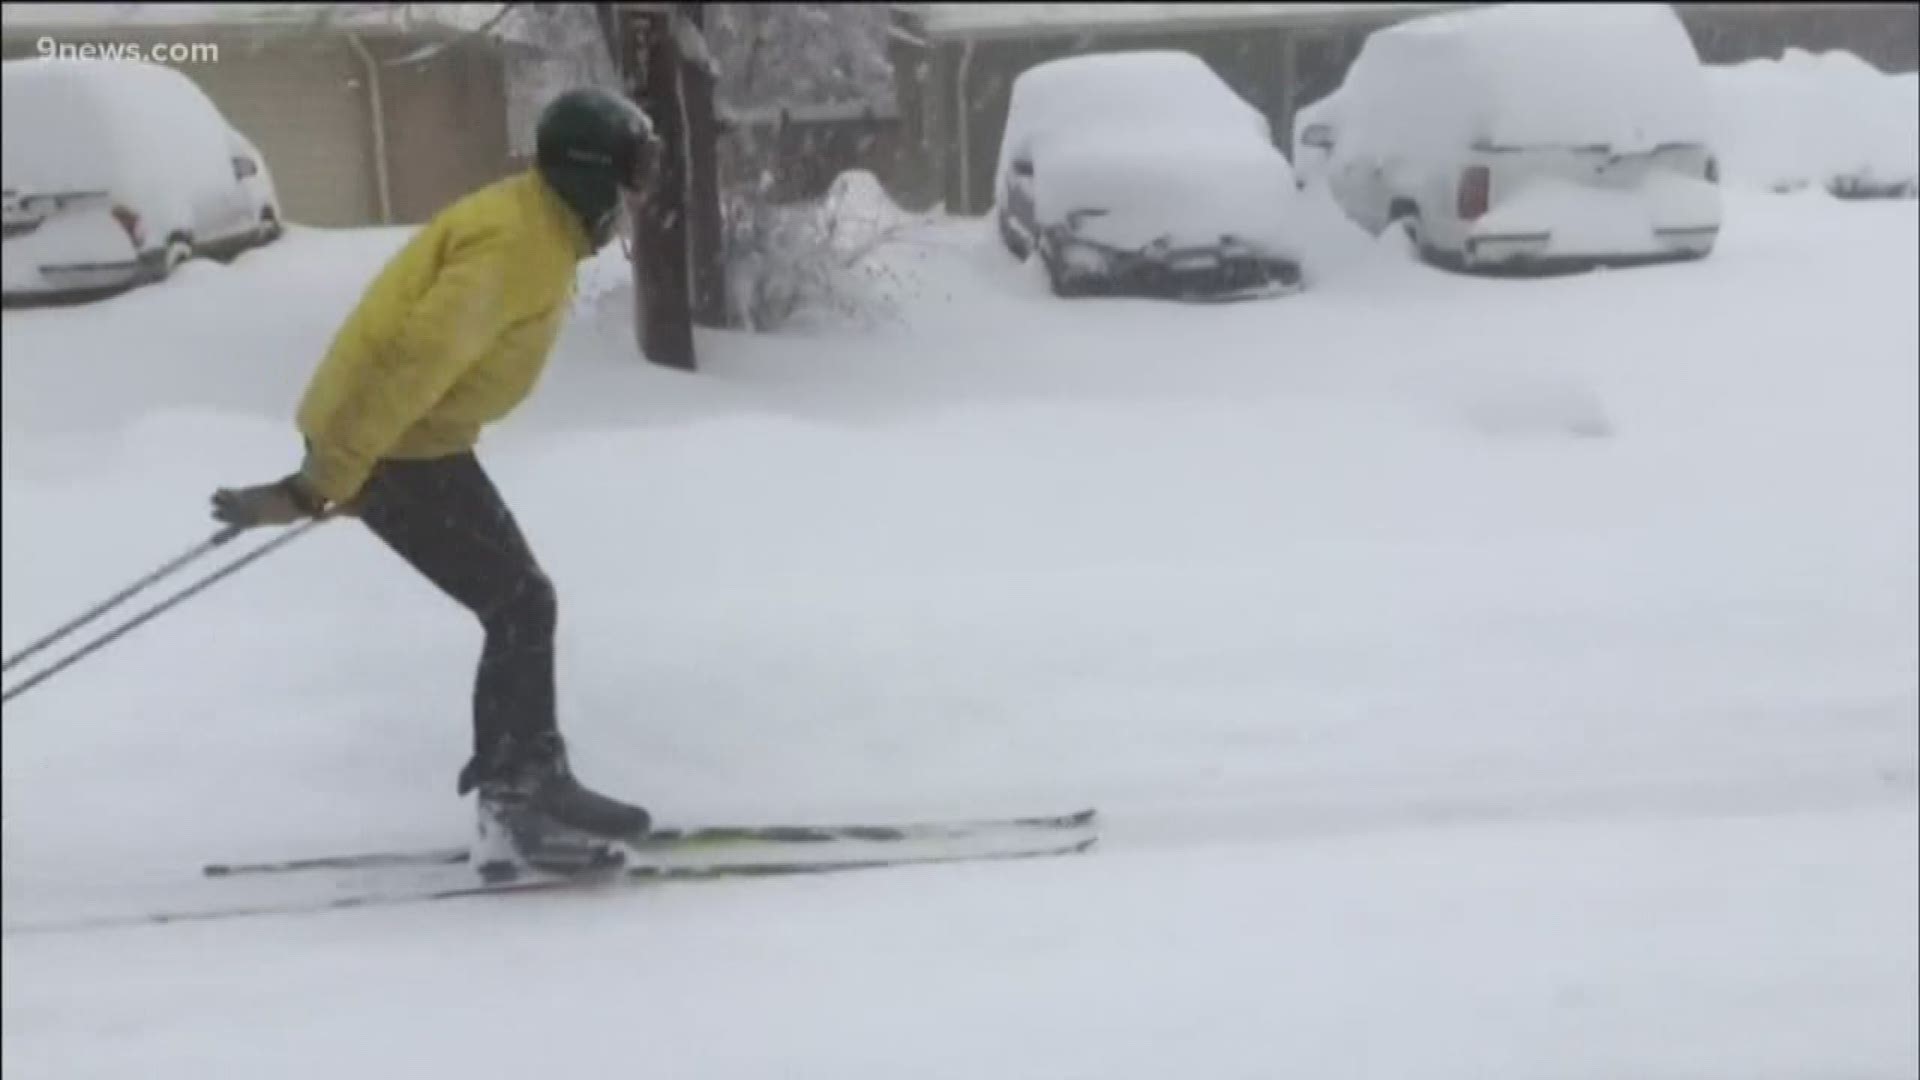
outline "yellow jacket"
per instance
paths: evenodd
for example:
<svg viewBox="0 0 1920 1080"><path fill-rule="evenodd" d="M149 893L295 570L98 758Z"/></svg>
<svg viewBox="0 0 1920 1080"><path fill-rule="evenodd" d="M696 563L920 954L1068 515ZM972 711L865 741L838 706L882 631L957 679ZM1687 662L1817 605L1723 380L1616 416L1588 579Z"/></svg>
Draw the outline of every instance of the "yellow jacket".
<svg viewBox="0 0 1920 1080"><path fill-rule="evenodd" d="M442 457L474 447L482 426L505 415L526 398L542 372L570 305L576 265L593 250L585 228L538 174L529 170L476 191L439 213L384 267L336 336L298 406L298 427L310 444L302 475L312 490L332 502L346 501L360 490L377 460Z"/></svg>

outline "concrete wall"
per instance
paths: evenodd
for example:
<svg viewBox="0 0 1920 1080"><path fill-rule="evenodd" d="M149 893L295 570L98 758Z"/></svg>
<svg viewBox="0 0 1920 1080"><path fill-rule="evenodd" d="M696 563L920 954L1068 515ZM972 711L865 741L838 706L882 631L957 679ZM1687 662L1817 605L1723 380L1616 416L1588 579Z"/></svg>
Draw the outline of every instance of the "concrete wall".
<svg viewBox="0 0 1920 1080"><path fill-rule="evenodd" d="M423 63L386 67L381 75L389 151L392 212L396 223L421 223L459 197L515 170L506 116L505 64L496 52L478 43L457 45ZM417 43L394 43L380 48L382 54L402 53L419 47Z"/></svg>

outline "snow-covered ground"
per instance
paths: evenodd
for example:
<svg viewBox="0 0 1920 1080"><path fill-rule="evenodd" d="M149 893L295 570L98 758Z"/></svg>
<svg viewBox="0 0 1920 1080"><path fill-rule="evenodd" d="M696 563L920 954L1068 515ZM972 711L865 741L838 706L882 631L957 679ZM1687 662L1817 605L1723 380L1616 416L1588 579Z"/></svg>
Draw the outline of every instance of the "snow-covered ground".
<svg viewBox="0 0 1920 1080"><path fill-rule="evenodd" d="M669 823L971 815L1102 807L1103 845L1072 860L446 904L230 923L5 937L4 1066L11 1077L610 1076L789 1077L1903 1078L1920 1069L1917 855L1917 206L1730 193L1722 248L1705 263L1543 280L1474 280L1427 269L1326 219L1311 292L1233 307L1052 300L1037 269L1011 267L985 222L935 223L893 248L901 318L874 331L705 337L699 378L637 364L616 288L571 326L541 394L482 448L561 591L563 721L586 780L645 800ZM6 926L225 895L199 864L460 839L471 811L453 797L478 629L352 524L330 525L7 708L3 737ZM8 652L205 534L206 492L292 467L291 405L335 324L400 232L294 233L283 243L102 304L4 314L4 637Z"/></svg>

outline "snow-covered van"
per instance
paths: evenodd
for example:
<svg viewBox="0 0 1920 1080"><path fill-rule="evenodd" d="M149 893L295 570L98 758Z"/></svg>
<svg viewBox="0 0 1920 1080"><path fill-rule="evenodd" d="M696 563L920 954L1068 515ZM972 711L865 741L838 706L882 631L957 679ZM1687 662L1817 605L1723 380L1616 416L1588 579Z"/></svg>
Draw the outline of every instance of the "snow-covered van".
<svg viewBox="0 0 1920 1080"><path fill-rule="evenodd" d="M227 254L264 238L258 199L238 174L231 127L206 95L183 74L163 66L123 60L25 59L0 63L0 140L4 147L0 184L4 189L4 293L8 299L91 293L164 278L176 265L197 254Z"/></svg>
<svg viewBox="0 0 1920 1080"><path fill-rule="evenodd" d="M1669 5L1562 3L1487 6L1409 20L1371 34L1337 93L1338 107L1297 132L1296 143L1326 155L1319 169L1335 200L1357 223L1377 233L1401 224L1428 261L1467 268L1615 264L1705 257L1715 244L1722 220L1712 135L1713 113L1706 77L1684 26Z"/></svg>

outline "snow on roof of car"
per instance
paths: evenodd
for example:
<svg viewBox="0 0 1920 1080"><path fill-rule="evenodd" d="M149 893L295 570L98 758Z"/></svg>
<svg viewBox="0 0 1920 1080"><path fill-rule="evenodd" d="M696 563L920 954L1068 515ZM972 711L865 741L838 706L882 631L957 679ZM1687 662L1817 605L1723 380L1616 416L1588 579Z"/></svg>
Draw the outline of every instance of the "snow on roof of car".
<svg viewBox="0 0 1920 1080"><path fill-rule="evenodd" d="M1314 23L1385 13L1422 11L1463 6L1458 4L1397 2L1361 3L1194 3L897 3L893 7L913 17L921 31L933 37L990 38L1049 32L1150 30L1172 28L1204 29L1236 26Z"/></svg>
<svg viewBox="0 0 1920 1080"><path fill-rule="evenodd" d="M1012 156L1039 151L1037 143L1094 128L1122 125L1143 132L1152 124L1185 132L1232 131L1236 138L1270 139L1265 116L1234 92L1203 60L1192 54L1175 50L1140 50L1082 55L1045 62L1023 72L1014 80L998 169L1005 171Z"/></svg>
<svg viewBox="0 0 1920 1080"><path fill-rule="evenodd" d="M1045 61L1018 74L1012 87L1015 101L1031 106L1054 100L1080 103L1095 98L1111 103L1115 94L1138 100L1125 103L1151 108L1166 103L1168 95L1204 95L1212 104L1232 92L1207 63L1194 53L1167 49L1142 49L1085 54ZM1189 102L1174 102L1174 107L1188 107Z"/></svg>
<svg viewBox="0 0 1920 1080"><path fill-rule="evenodd" d="M1348 77L1350 82L1383 84L1402 79L1420 79L1419 98L1433 115L1420 122L1429 129L1468 123L1470 136L1504 146L1581 145L1645 148L1662 143L1702 143L1711 141L1711 109L1701 66L1687 31L1672 6L1661 4L1560 3L1495 5L1437 14L1403 22L1371 34Z"/></svg>

